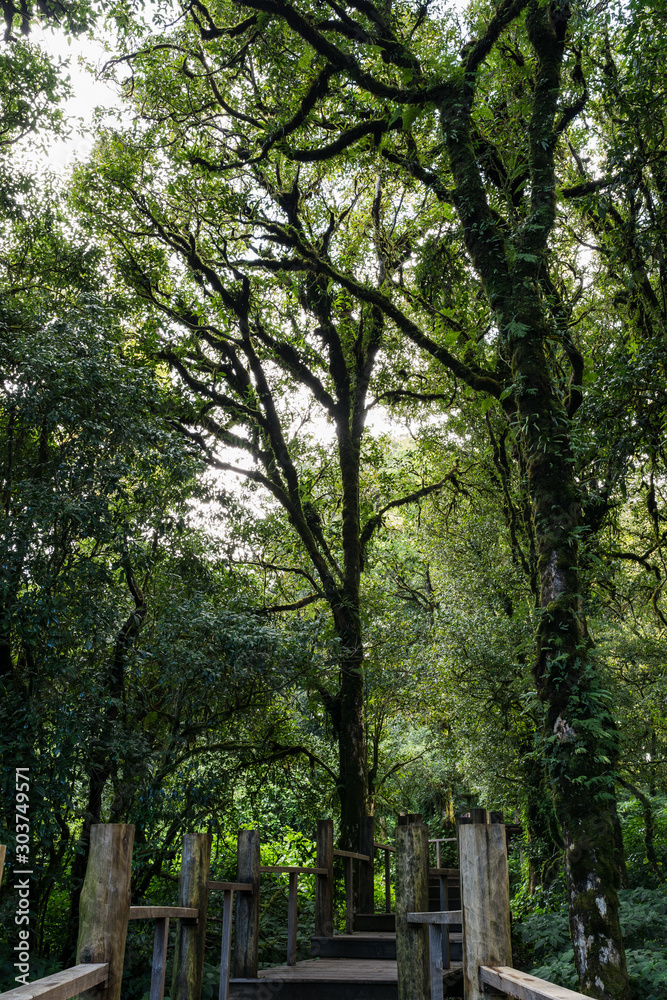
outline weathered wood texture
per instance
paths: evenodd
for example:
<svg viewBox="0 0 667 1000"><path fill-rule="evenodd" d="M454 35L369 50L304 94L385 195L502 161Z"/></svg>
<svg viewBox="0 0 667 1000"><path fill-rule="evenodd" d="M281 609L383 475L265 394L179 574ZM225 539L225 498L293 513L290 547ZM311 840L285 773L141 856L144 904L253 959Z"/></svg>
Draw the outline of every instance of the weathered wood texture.
<svg viewBox="0 0 667 1000"><path fill-rule="evenodd" d="M224 889L223 904L223 919L221 947L220 983L219 990L219 1000L228 1000L229 992L229 980L231 969L231 941L233 906L233 889Z"/></svg>
<svg viewBox="0 0 667 1000"><path fill-rule="evenodd" d="M0 887L2 883L4 865L6 853L6 845L0 845Z"/></svg>
<svg viewBox="0 0 667 1000"><path fill-rule="evenodd" d="M345 934L352 934L354 927L354 879L353 858L349 856L344 856L344 877L346 904Z"/></svg>
<svg viewBox="0 0 667 1000"><path fill-rule="evenodd" d="M156 918L155 929L151 979L149 1000L163 1000L165 985L167 953L169 929L169 916Z"/></svg>
<svg viewBox="0 0 667 1000"><path fill-rule="evenodd" d="M509 883L505 831L502 823L489 823L485 810L472 810L470 818L462 818L458 826L458 831L463 939L464 992L467 1000L483 1000L484 992L479 980L479 966L512 966L510 926Z"/></svg>
<svg viewBox="0 0 667 1000"><path fill-rule="evenodd" d="M109 963L107 988L95 985L81 993L82 1000L120 1000L123 965L131 895L131 869L135 826L123 824L96 824L91 827L88 863L79 905L79 924L76 962L80 965Z"/></svg>
<svg viewBox="0 0 667 1000"><path fill-rule="evenodd" d="M410 924L432 924L440 926L447 924L460 924L462 920L462 911L446 910L445 911L411 912L407 912L407 922Z"/></svg>
<svg viewBox="0 0 667 1000"><path fill-rule="evenodd" d="M298 893L298 872L291 872L289 876L288 905L288 930L287 953L287 966L296 966L297 946Z"/></svg>
<svg viewBox="0 0 667 1000"><path fill-rule="evenodd" d="M333 853L335 857L340 857L346 859L358 860L364 862L368 862L370 859L368 854L364 854L357 852L335 849Z"/></svg>
<svg viewBox="0 0 667 1000"><path fill-rule="evenodd" d="M260 866L260 874L267 874L273 873L280 874L306 874L327 875L327 869L315 867L287 866Z"/></svg>
<svg viewBox="0 0 667 1000"><path fill-rule="evenodd" d="M373 816L368 816L363 819L361 824L359 849L360 855L368 857L368 861L360 861L359 870L358 909L362 912L370 913L374 912L374 856L375 852L374 843L374 825L375 821Z"/></svg>
<svg viewBox="0 0 667 1000"><path fill-rule="evenodd" d="M208 885L209 891L215 891L250 892L254 891L251 883L227 882L213 881L209 880Z"/></svg>
<svg viewBox="0 0 667 1000"><path fill-rule="evenodd" d="M317 853L316 858L317 866L326 871L327 876L317 876L316 887L315 920L314 936L323 937L333 937L333 891L334 887L333 872L333 839L334 833L332 820L327 819L317 821Z"/></svg>
<svg viewBox="0 0 667 1000"><path fill-rule="evenodd" d="M128 920L150 919L179 918L196 921L199 915L198 909L186 907L156 906L130 906Z"/></svg>
<svg viewBox="0 0 667 1000"><path fill-rule="evenodd" d="M409 925L407 917L408 913L428 912L428 829L424 824L417 822L401 824L396 829L395 877L396 881L396 939L398 974L398 1000L431 1000L430 982L428 932L425 925Z"/></svg>
<svg viewBox="0 0 667 1000"><path fill-rule="evenodd" d="M171 1000L201 1000L208 897L207 885L209 877L212 834L197 833L185 835L183 843L182 861L179 879L179 906L199 909L199 918L196 924L179 920L176 939L171 990Z"/></svg>
<svg viewBox="0 0 667 1000"><path fill-rule="evenodd" d="M238 836L237 861L237 881L252 884L253 892L238 893L236 908L236 928L233 967L233 977L257 979L259 936L260 875L260 837L259 830L240 830Z"/></svg>
<svg viewBox="0 0 667 1000"><path fill-rule="evenodd" d="M548 982L509 967L486 967L482 966L479 973L480 982L499 989L506 995L523 1000L587 1000L583 994Z"/></svg>
<svg viewBox="0 0 667 1000"><path fill-rule="evenodd" d="M359 934L355 933L351 935L337 933L334 937L316 936L311 937L311 957L355 959L364 960L396 960L396 946L395 935L389 933Z"/></svg>
<svg viewBox="0 0 667 1000"><path fill-rule="evenodd" d="M107 981L109 963L99 963L97 964L81 964L69 969L64 970L24 986L18 987L0 994L4 1000L69 1000L82 991L87 990L95 986L104 986Z"/></svg>

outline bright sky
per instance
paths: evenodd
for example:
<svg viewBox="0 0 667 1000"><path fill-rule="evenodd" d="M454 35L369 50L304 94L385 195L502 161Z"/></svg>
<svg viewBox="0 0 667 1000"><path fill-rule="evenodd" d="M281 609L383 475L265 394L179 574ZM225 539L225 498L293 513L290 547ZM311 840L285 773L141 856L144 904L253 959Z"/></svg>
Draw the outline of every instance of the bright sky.
<svg viewBox="0 0 667 1000"><path fill-rule="evenodd" d="M70 120L73 131L69 139L49 142L48 155L34 148L29 155L30 160L40 169L48 168L58 174L65 174L75 161L84 159L92 148L95 139L91 132L95 107L119 108L120 102L117 93L112 87L97 79L91 69L86 69L85 62L97 69L104 65L109 56L101 42L87 37L73 38L68 39L60 29L44 29L36 25L31 32L31 41L36 43L53 57L68 60L68 70L73 90L73 96L60 106Z"/></svg>

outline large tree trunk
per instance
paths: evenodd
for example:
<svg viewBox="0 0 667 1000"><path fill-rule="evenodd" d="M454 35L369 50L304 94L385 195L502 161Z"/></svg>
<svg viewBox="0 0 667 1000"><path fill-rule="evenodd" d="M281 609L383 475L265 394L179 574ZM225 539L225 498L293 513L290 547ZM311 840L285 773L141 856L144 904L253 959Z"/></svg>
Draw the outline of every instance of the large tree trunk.
<svg viewBox="0 0 667 1000"><path fill-rule="evenodd" d="M523 335L510 338L513 381L518 387L516 417L520 428L537 543L541 609L534 672L538 693L546 707L546 728L543 745L545 763L563 836L572 940L582 990L604 1000L629 1000L630 994L618 910L619 871L616 863L612 808L617 750L613 720L599 687L580 618L577 530L580 524L580 504L574 479L568 415L554 392L544 347L545 332L536 302L532 308L517 310Z"/></svg>

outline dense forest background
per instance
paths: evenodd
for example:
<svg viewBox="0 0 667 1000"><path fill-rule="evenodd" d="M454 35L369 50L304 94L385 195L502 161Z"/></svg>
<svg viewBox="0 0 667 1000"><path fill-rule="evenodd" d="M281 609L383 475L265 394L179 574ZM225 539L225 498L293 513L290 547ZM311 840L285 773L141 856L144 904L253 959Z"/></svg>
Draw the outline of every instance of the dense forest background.
<svg viewBox="0 0 667 1000"><path fill-rule="evenodd" d="M456 815L480 804L522 827L511 853L515 964L604 1000L663 1000L667 995L667 387L667 8L663 0L615 4L478 0L456 9L432 3L236 2L17 6L7 0L0 56L0 545L0 739L3 789L0 840L8 844L8 874L0 894L0 989L13 985L14 768L30 767L32 976L71 964L91 824L130 821L136 826L133 901L174 901L182 833L210 829L216 877L234 877L236 829L259 826L266 863L309 863L316 818L334 817L341 846L357 849L360 818L373 812L379 839L390 839L400 812L422 812L434 836L454 836ZM99 71L118 88L118 122L97 127L94 152L62 179L29 164L67 130L68 74L34 40L38 21L66 36L92 32L108 39L108 61ZM278 877L262 912L262 962L282 961L287 889ZM126 997L147 997L149 941L133 926L128 942ZM311 901L306 886L302 902L304 954ZM218 991L212 964L204 998Z"/></svg>

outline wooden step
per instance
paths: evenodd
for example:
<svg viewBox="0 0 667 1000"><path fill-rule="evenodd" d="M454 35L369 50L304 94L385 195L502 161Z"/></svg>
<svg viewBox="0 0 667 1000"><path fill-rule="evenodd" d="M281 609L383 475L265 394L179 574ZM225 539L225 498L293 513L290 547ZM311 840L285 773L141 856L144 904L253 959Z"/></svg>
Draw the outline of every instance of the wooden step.
<svg viewBox="0 0 667 1000"><path fill-rule="evenodd" d="M311 957L330 958L396 960L396 941L394 933L384 932L366 933L340 934L333 937L311 937Z"/></svg>
<svg viewBox="0 0 667 1000"><path fill-rule="evenodd" d="M354 915L354 931L361 932L395 932L395 913L384 913L364 914L358 913Z"/></svg>
<svg viewBox="0 0 667 1000"><path fill-rule="evenodd" d="M327 959L323 958L299 962L293 967L282 966L261 970L257 980L231 979L229 985L230 1000L264 1000L268 997L277 997L281 1000L398 1000L396 961L380 960ZM443 983L445 995L450 991L450 995L460 996L461 967L443 971Z"/></svg>

